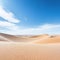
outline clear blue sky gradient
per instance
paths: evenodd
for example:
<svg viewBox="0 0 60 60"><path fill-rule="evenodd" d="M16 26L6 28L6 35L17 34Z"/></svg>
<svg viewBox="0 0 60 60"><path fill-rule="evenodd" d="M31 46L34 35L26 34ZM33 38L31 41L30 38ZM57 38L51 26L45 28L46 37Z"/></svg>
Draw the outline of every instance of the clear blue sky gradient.
<svg viewBox="0 0 60 60"><path fill-rule="evenodd" d="M60 0L4 0L3 3L4 8L8 10L13 12L17 18L21 20L21 23L19 23L20 26L29 27L35 27L39 25L48 23L49 24L60 24Z"/></svg>

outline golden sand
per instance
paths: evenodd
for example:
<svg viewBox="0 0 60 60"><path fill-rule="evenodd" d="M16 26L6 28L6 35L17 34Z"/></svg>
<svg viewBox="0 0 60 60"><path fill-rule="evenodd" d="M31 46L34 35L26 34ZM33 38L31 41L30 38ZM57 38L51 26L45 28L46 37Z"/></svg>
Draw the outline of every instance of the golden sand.
<svg viewBox="0 0 60 60"><path fill-rule="evenodd" d="M56 36L42 35L41 37L41 35L36 37L35 36L31 37L33 36L17 36L19 37L15 36L2 34L0 34L0 41L1 39L0 44L0 60L60 60L60 42L59 44L60 40L60 36L56 35L58 36ZM16 39L16 40L13 39L17 38ZM10 40L11 38L11 42ZM21 40L22 38L22 42ZM17 40L18 39L20 40Z"/></svg>

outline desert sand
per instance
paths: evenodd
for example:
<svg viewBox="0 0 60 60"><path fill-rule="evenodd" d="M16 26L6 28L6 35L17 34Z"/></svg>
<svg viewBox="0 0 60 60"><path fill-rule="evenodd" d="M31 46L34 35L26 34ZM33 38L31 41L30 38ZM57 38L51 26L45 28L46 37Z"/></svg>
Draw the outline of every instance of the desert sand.
<svg viewBox="0 0 60 60"><path fill-rule="evenodd" d="M13 35L5 34L0 33L0 60L60 60L60 35L51 36L47 34L32 36L20 36L22 35L18 36Z"/></svg>

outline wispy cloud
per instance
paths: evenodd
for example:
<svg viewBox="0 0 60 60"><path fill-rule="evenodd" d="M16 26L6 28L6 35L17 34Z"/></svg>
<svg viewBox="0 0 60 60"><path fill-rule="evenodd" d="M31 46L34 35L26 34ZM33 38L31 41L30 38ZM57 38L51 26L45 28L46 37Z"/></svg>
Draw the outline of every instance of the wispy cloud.
<svg viewBox="0 0 60 60"><path fill-rule="evenodd" d="M18 29L18 26L15 24L8 22L4 21L0 21L0 27L7 28L7 29L14 30Z"/></svg>
<svg viewBox="0 0 60 60"><path fill-rule="evenodd" d="M13 32L17 31L17 30L19 30L19 26L18 27L16 23L19 23L20 21L19 19L15 18L15 15L12 12L8 12L2 6L0 6L0 17L3 18L4 20L2 20L0 21L0 32L4 32L7 33L8 31L13 34ZM12 31L14 31L12 32ZM3 29L2 29L3 28ZM11 32L10 31L11 31Z"/></svg>
<svg viewBox="0 0 60 60"><path fill-rule="evenodd" d="M27 34L30 35L28 34L32 35L45 34L59 34L60 32L59 33L60 29L60 25L58 24L46 24L38 26L35 28L29 28L21 30L20 29L20 34Z"/></svg>
<svg viewBox="0 0 60 60"><path fill-rule="evenodd" d="M19 26L20 25L15 24L20 22L20 20L14 17L16 16L11 12L7 12L4 8L0 6L0 17L4 19L5 20L1 20L0 23L0 32L5 33L11 34L15 34L19 35L17 34L26 35L31 35L44 34L46 33L51 34L59 34L60 32L60 24L48 24L40 25L35 28L24 28L24 29Z"/></svg>
<svg viewBox="0 0 60 60"><path fill-rule="evenodd" d="M60 25L48 24L43 24L45 25L41 25L35 28L27 28L25 29L19 28L19 25L18 28L17 27L14 31L13 28L9 27L11 28L11 30L3 31L5 33L11 34L24 35L32 35L45 34L59 34L60 32L59 33L60 29Z"/></svg>
<svg viewBox="0 0 60 60"><path fill-rule="evenodd" d="M0 8L0 17L1 17L7 21L9 22L18 23L21 21L16 18L15 17L13 13L11 12L7 12L1 5Z"/></svg>

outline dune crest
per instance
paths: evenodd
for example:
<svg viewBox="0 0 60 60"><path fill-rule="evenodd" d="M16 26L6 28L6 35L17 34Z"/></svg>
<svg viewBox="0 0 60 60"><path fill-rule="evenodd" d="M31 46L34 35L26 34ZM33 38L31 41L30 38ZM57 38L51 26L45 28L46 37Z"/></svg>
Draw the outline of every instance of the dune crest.
<svg viewBox="0 0 60 60"><path fill-rule="evenodd" d="M42 44L53 43L60 43L60 35L51 35L45 34L32 36L25 35L27 36L23 35L12 35L1 33L0 34L0 41L5 41L9 42L7 41L11 42L9 41L14 42L30 42L36 44L34 43L38 44Z"/></svg>

